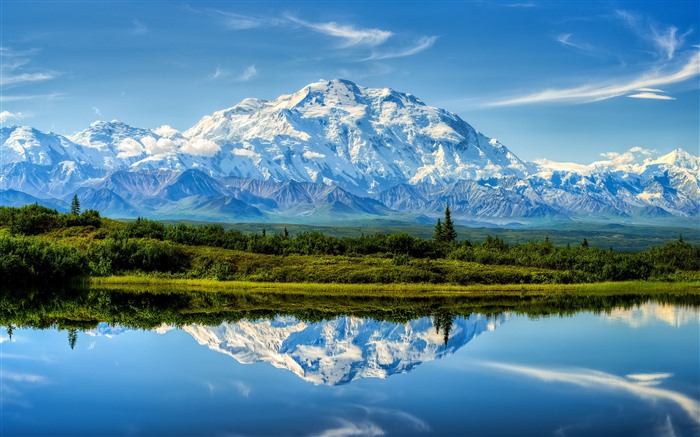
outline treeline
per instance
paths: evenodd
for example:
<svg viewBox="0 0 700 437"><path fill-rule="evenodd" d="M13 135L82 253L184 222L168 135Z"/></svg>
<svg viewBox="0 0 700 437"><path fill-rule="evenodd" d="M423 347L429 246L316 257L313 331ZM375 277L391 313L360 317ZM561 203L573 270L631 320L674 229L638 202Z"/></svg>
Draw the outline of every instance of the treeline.
<svg viewBox="0 0 700 437"><path fill-rule="evenodd" d="M83 276L102 276L137 272L173 275L181 277L288 282L332 282L355 283L381 282L472 283L572 283L633 280L683 280L684 272L700 272L700 248L686 243L681 239L638 253L621 252L589 246L586 240L575 246L555 246L549 240L512 245L498 238L488 237L483 241L458 241L448 209L436 227L434 239L422 239L406 233L364 235L357 237L334 237L318 232L307 232L291 235L285 231L275 235L266 232L246 234L217 225L195 226L180 224L169 225L141 218L129 223L112 222L106 227L96 211L80 212L75 198L72 213L64 214L34 204L18 208L0 208L0 222L10 230L0 235L0 276L5 284L48 283ZM91 238L69 244L59 243L57 239L37 235L72 226L79 226L93 231Z"/></svg>
<svg viewBox="0 0 700 437"><path fill-rule="evenodd" d="M12 235L39 235L57 229L74 226L91 226L96 228L101 226L101 218L99 212L94 210L89 209L81 213L77 198L74 198L71 213L62 214L55 210L36 204L26 205L20 208L8 207L0 207L0 225L8 226Z"/></svg>

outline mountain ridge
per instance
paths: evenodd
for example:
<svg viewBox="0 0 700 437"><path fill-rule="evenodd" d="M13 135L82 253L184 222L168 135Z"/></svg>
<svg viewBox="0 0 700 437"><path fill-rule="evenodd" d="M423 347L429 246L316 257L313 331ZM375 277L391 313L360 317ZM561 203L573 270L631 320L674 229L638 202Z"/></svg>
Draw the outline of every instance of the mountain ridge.
<svg viewBox="0 0 700 437"><path fill-rule="evenodd" d="M11 190L39 199L65 199L80 192L90 194L90 204L101 205L103 213L125 217L143 215L164 218L240 219L264 220L293 215L313 218L382 217L394 214L439 215L448 203L457 219L471 220L552 218L557 219L585 218L590 215L616 217L697 216L700 212L700 159L680 148L662 156L636 146L625 153L605 153L605 159L587 165L543 160L526 163L495 139L482 134L455 114L427 105L415 96L385 88L365 88L344 79L314 82L296 92L267 101L249 98L234 106L203 117L191 128L180 132L166 125L153 129L136 128L116 120L93 122L87 129L67 137L21 125L0 128L0 194ZM13 196L0 195L0 204L17 203L18 195Z"/></svg>

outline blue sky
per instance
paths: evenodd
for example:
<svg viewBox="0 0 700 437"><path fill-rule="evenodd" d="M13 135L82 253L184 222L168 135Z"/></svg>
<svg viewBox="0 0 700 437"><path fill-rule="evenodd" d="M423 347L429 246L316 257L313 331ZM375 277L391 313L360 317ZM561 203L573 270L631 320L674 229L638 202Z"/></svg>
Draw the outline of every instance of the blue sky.
<svg viewBox="0 0 700 437"><path fill-rule="evenodd" d="M488 2L484 1L385 2L275 2L61 1L1 0L2 107L0 113L3 124L25 124L66 135L80 130L96 119L118 119L135 126L155 128L165 123L184 131L205 115L233 105L247 97L271 99L321 79L344 78L369 87L389 87L416 95L430 105L452 110L480 131L499 140L524 160L541 158L588 163L598 159L603 152L621 152L637 146L665 152L680 147L699 155L700 89L700 7L697 1Z"/></svg>

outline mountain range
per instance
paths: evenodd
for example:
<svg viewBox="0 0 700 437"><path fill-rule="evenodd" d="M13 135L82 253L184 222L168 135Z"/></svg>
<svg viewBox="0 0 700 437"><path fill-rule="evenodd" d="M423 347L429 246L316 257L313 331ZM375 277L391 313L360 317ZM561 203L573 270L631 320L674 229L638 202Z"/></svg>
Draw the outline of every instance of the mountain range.
<svg viewBox="0 0 700 437"><path fill-rule="evenodd" d="M8 126L0 128L0 204L15 206L35 202L66 211L72 197L78 195L83 209L92 208L107 216L236 221L330 221L362 218L438 216L448 203L455 218L467 220L523 220L543 218L568 219L599 217L625 218L670 216L695 218L700 214L700 159L681 148L661 157L638 146L624 153L609 153L606 159L587 165L547 161L525 162L495 139L485 136L453 113L427 105L413 95L388 89L364 88L344 79L313 83L298 91L272 100L246 99L234 106L204 117L190 129L180 132L166 125L155 129L136 128L118 121L97 121L84 130L68 137L23 126Z"/></svg>

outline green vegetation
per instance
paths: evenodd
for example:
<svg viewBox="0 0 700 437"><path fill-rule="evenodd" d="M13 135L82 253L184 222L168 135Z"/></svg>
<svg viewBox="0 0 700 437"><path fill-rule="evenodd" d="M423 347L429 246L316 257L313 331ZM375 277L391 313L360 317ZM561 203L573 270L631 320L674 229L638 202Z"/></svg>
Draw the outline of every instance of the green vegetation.
<svg viewBox="0 0 700 437"><path fill-rule="evenodd" d="M70 214L65 214L37 205L29 205L19 208L0 207L0 276L6 285L67 284L71 279L88 276L135 275L163 278L209 279L239 281L297 283L388 284L560 284L639 280L648 281L697 281L700 277L700 248L680 239L642 252L622 252L590 246L585 237L576 245L556 246L546 238L542 241L510 244L498 237L487 236L483 241L458 241L448 206L431 239L423 239L406 233L361 235L357 237L337 237L318 232L280 233L267 232L246 234L217 225L166 224L142 218L126 223L101 218L96 211L81 211L77 196Z"/></svg>
<svg viewBox="0 0 700 437"><path fill-rule="evenodd" d="M549 315L567 315L582 311L608 312L615 308L629 308L652 300L659 303L700 307L700 291L697 284L692 288L675 284L668 287L656 284L635 289L635 285L605 287L561 288L555 293L549 288L520 290L515 286L508 286L503 289L482 289L456 294L443 291L427 292L376 293L369 287L336 286L322 289L313 286L306 290L299 286L287 291L280 285L239 290L184 288L160 283L152 286L136 285L116 288L0 290L0 326L42 329L52 327L69 330L95 328L99 322L141 329L152 329L165 324L179 326L194 323L208 325L289 315L305 321L321 321L347 315L396 322L403 322L422 317L439 317L444 321L474 313L490 315L510 312L537 317Z"/></svg>

